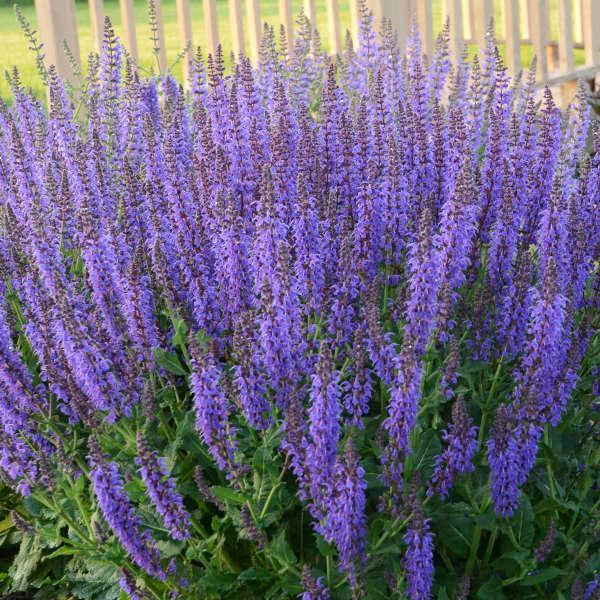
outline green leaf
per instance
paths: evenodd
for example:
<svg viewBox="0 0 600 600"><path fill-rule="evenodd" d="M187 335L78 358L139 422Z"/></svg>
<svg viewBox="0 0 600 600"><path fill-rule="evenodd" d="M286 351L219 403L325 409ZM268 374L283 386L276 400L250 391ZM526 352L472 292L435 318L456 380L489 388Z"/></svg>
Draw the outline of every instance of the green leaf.
<svg viewBox="0 0 600 600"><path fill-rule="evenodd" d="M177 354L172 352L167 352L161 349L155 349L155 356L157 364L172 373L181 376L186 376L188 372L182 365Z"/></svg>
<svg viewBox="0 0 600 600"><path fill-rule="evenodd" d="M535 572L535 574L529 576L520 583L521 585L526 586L532 586L540 584L550 580L567 573L566 571L556 567L551 566Z"/></svg>
<svg viewBox="0 0 600 600"><path fill-rule="evenodd" d="M439 454L441 448L441 444L437 434L434 430L430 429L418 433L413 443L415 450L408 458L405 465L407 477L410 477L413 472L419 472L423 480L428 480L431 476L433 472L435 456Z"/></svg>
<svg viewBox="0 0 600 600"><path fill-rule="evenodd" d="M185 322L182 318L178 318L173 320L174 334L172 338L172 341L175 346L182 348L186 347L187 339L187 333L188 329Z"/></svg>
<svg viewBox="0 0 600 600"><path fill-rule="evenodd" d="M255 567L250 567L239 574L238 580L245 582L246 581L254 581L263 582L271 580L273 578L273 574L267 570Z"/></svg>
<svg viewBox="0 0 600 600"><path fill-rule="evenodd" d="M35 517L39 517L44 507L41 503L31 496L27 496L23 498L23 505L29 514Z"/></svg>
<svg viewBox="0 0 600 600"><path fill-rule="evenodd" d="M458 556L463 558L467 556L470 549L474 526L474 520L468 515L469 506L460 503L453 506L443 507L438 514L434 521L434 527L436 531L437 537L449 551ZM464 510L460 509L464 506Z"/></svg>
<svg viewBox="0 0 600 600"><path fill-rule="evenodd" d="M334 547L329 543L325 541L321 535L315 534L316 545L317 549L321 555L321 556L325 557L329 556L333 556L335 552Z"/></svg>
<svg viewBox="0 0 600 600"><path fill-rule="evenodd" d="M45 557L45 561L46 560L52 559L60 556L64 556L73 555L79 552L79 550L72 546L63 545L49 555Z"/></svg>
<svg viewBox="0 0 600 600"><path fill-rule="evenodd" d="M475 597L480 600L505 600L506 597L502 590L502 581L498 577L493 576L485 582L479 589Z"/></svg>
<svg viewBox="0 0 600 600"><path fill-rule="evenodd" d="M287 539L285 530L281 530L274 538L270 546L273 556L286 565L297 563L297 559Z"/></svg>
<svg viewBox="0 0 600 600"><path fill-rule="evenodd" d="M208 592L211 591L221 593L231 590L237 578L235 574L223 573L208 573L202 577L197 581L200 588Z"/></svg>
<svg viewBox="0 0 600 600"><path fill-rule="evenodd" d="M38 535L24 534L19 549L19 551L10 568L9 572L12 582L11 591L19 591L28 589L28 579L35 569L40 561L42 553Z"/></svg>
<svg viewBox="0 0 600 600"><path fill-rule="evenodd" d="M235 490L225 487L219 486L215 486L210 488L212 493L220 500L227 502L231 502L237 504L242 504L248 500L247 496Z"/></svg>
<svg viewBox="0 0 600 600"><path fill-rule="evenodd" d="M531 547L534 535L534 514L530 499L527 495L523 493L520 502L519 507L511 520L510 524L513 530L516 539L521 546L527 548Z"/></svg>

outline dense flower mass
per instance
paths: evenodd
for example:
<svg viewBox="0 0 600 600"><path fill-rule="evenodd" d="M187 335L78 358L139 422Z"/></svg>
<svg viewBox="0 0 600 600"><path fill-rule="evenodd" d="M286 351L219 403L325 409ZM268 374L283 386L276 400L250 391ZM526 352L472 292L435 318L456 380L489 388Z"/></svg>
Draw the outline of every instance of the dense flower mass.
<svg viewBox="0 0 600 600"><path fill-rule="evenodd" d="M600 127L591 124L583 90L563 117L548 89L536 100L535 73L511 83L490 31L482 57L450 64L448 26L440 34L433 57L424 57L416 27L411 28L405 56L388 24L377 38L372 18L362 4L359 39L334 60L321 50L317 34L302 15L292 44L266 27L257 68L241 55L227 69L222 54L190 58L190 81L184 90L169 73L144 78L107 25L102 56L93 55L74 98L52 68L44 73L49 89L49 110L26 92L16 72L10 76L13 102L0 108L0 468L9 485L37 499L89 476L93 497L78 505L81 517L60 514L60 528L79 518L94 532L102 518L121 545L119 585L131 598L172 594L209 599L216 581L241 598L246 585L263 586L255 597L325 598L370 595L365 586L378 586L376 598L398 592L413 600L430 598L436 589L435 567L453 565L437 597L463 597L482 583L475 569L486 568L499 548L505 520L531 505L522 497L539 458L550 455L552 428L560 424L583 373L597 372L600 238ZM548 494L546 514L568 504L549 469L538 470L534 493ZM44 501L53 510L74 511L71 495L63 502ZM69 532L81 547L90 542L84 526ZM460 539L454 545L436 530L445 528ZM540 564L551 552L550 541L536 555ZM530 542L519 537L518 561ZM518 573L532 573L533 563L522 562ZM506 560L493 563L494 577L505 568ZM168 456L179 482L158 456ZM448 526L445 515L458 515L464 520ZM456 495L461 509L448 509Z"/></svg>

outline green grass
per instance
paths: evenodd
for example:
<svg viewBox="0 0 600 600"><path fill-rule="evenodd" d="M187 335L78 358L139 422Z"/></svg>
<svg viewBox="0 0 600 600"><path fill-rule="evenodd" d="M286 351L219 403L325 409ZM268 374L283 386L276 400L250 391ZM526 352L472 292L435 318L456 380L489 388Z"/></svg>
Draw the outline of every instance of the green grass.
<svg viewBox="0 0 600 600"><path fill-rule="evenodd" d="M16 20L13 7L0 3L0 97L8 97L8 88L3 72L15 66L19 69L24 84L39 94L43 93L42 86L36 71L32 53L28 51L26 42ZM148 69L155 64L146 16L147 0L135 0L138 44L141 67ZM177 27L175 0L163 0L163 15L168 59L170 65L182 48ZM76 6L81 55L84 62L93 45L87 2L78 2ZM202 15L202 1L194 0L190 3L192 16L194 44L206 47ZM231 37L228 25L228 3L224 0L217 0L220 28L221 41L226 51L231 48ZM278 0L260 0L262 19L274 25L278 25ZM316 0L317 14L317 26L322 36L324 47L328 47L325 0ZM105 12L111 19L118 34L120 34L120 18L118 0L104 0ZM349 1L340 0L340 15L342 31L350 26ZM441 0L434 0L434 31L440 30L441 22ZM35 11L32 4L22 6L23 13L36 29L37 27ZM500 2L496 2L496 23L499 37L503 36L502 17L500 10ZM531 46L522 46L522 64L528 65L532 56ZM304 0L292 0L294 13L298 13ZM577 66L583 62L583 51L578 50L575 57ZM181 65L175 65L174 72L176 76L181 77ZM556 15L555 0L551 4L551 14ZM551 34L555 34L556 24L551 21Z"/></svg>

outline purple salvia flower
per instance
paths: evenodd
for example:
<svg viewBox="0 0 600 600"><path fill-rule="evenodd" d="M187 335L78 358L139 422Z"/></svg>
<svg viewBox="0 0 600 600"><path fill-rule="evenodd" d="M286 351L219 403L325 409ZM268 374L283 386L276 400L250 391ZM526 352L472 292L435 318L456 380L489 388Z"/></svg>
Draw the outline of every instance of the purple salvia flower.
<svg viewBox="0 0 600 600"><path fill-rule="evenodd" d="M310 310L319 311L323 307L325 281L322 260L321 238L319 234L319 227L318 216L314 208L314 199L309 197L305 182L301 179L298 183L299 204L298 213L292 224L294 243L295 269L295 280L298 296L302 298Z"/></svg>
<svg viewBox="0 0 600 600"><path fill-rule="evenodd" d="M224 300L224 308L226 316L225 328L230 329L236 325L236 319L250 307L250 297L251 287L248 256L249 252L249 242L244 231L244 223L241 215L236 213L233 196L231 194L219 204L224 204L220 221L220 228L215 249L215 254L221 275L219 288Z"/></svg>
<svg viewBox="0 0 600 600"><path fill-rule="evenodd" d="M442 371L442 374L440 382L440 390L446 398L452 398L454 394L453 388L458 379L458 372L460 360L459 342L455 336L450 338L449 345L449 351L447 359Z"/></svg>
<svg viewBox="0 0 600 600"><path fill-rule="evenodd" d="M298 392L294 391L285 409L285 413L282 427L284 435L281 444L281 448L285 453L290 463L291 468L299 483L299 490L298 494L301 500L306 500L309 493L309 483L310 471L307 464L306 455L308 445L307 430L307 425L305 419L304 408Z"/></svg>
<svg viewBox="0 0 600 600"><path fill-rule="evenodd" d="M478 428L472 425L472 420L468 413L463 399L459 397L453 404L452 413L452 422L442 436L445 443L444 452L436 457L434 471L431 483L427 493L429 497L436 493L443 499L447 498L449 490L453 486L458 475L474 471L473 458L477 448L477 434Z"/></svg>
<svg viewBox="0 0 600 600"><path fill-rule="evenodd" d="M336 545L339 555L339 562L341 570L347 573L351 587L355 589L359 588L359 580L360 574L366 563L366 489L365 472L360 463L358 454L353 442L348 440L344 455L338 459L334 477L335 482L327 511L326 537Z"/></svg>
<svg viewBox="0 0 600 600"><path fill-rule="evenodd" d="M346 411L350 416L350 423L355 426L362 427L362 417L368 413L370 402L373 392L373 374L368 365L368 359L365 335L362 328L357 328L353 341L352 352L353 359L352 364L353 378L349 384L349 388L344 398L344 407Z"/></svg>
<svg viewBox="0 0 600 600"><path fill-rule="evenodd" d="M338 375L334 368L331 352L327 342L322 342L319 354L319 359L311 379L310 398L308 440L306 451L306 468L309 481L311 500L310 504L311 512L316 522L315 527L318 531L322 531L322 521L325 517L333 484L338 443L340 435L340 389L338 381Z"/></svg>
<svg viewBox="0 0 600 600"><path fill-rule="evenodd" d="M408 264L410 273L409 286L409 295L406 310L406 321L403 345L420 358L428 343L435 324L437 308L436 298L438 293L440 283L439 270L439 254L433 246L431 231L431 213L429 209L425 208L422 215L417 240L409 245Z"/></svg>
<svg viewBox="0 0 600 600"><path fill-rule="evenodd" d="M262 190L254 224L256 231L252 249L251 262L254 280L254 289L261 311L257 317L258 327L258 337L261 354L261 360L274 393L277 405L284 406L290 388L298 377L298 370L303 361L304 344L301 336L300 303L296 294L290 267L291 259L287 242L287 227L279 217L279 211L269 170L265 169L263 176Z"/></svg>
<svg viewBox="0 0 600 600"><path fill-rule="evenodd" d="M378 197L368 184L361 184L358 190L356 201L357 215L353 238L354 242L354 267L361 281L362 290L375 278L380 260L380 253L382 237L381 214Z"/></svg>
<svg viewBox="0 0 600 600"><path fill-rule="evenodd" d="M134 563L145 571L151 576L161 580L167 579L160 562L160 555L149 532L143 529L141 519L136 513L123 487L123 482L116 462L106 462L96 441L91 437L89 441L90 451L89 462L91 470L90 476L99 507L106 521L132 559Z"/></svg>
<svg viewBox="0 0 600 600"><path fill-rule="evenodd" d="M488 442L488 459L491 471L491 480L490 484L492 499L496 513L504 517L510 517L517 508L520 494L517 480L519 471L519 460L517 443L513 435L514 425L510 410L505 404L498 408Z"/></svg>
<svg viewBox="0 0 600 600"><path fill-rule="evenodd" d="M596 600L600 594L600 576L596 575L593 580L588 583L583 594L582 600Z"/></svg>
<svg viewBox="0 0 600 600"><path fill-rule="evenodd" d="M393 382L397 356L397 352L395 344L391 340L391 333L385 332L380 322L379 309L379 289L377 285L377 280L373 280L366 291L364 301L364 319L366 323L366 332L365 341L369 356L373 364L373 370L386 386L390 386Z"/></svg>
<svg viewBox="0 0 600 600"><path fill-rule="evenodd" d="M234 383L239 403L250 426L260 430L268 428L272 421L270 416L271 408L267 398L267 385L257 357L256 346L256 332L252 313L241 313L235 327L232 344L234 358L236 363L234 367Z"/></svg>
<svg viewBox="0 0 600 600"><path fill-rule="evenodd" d="M458 298L458 291L466 279L466 270L470 263L471 249L476 230L477 207L474 201L474 188L471 173L472 168L470 159L466 158L464 162L457 180L455 192L442 206L440 221L440 231L435 237L434 243L437 249L441 283L439 292L438 307L439 314L438 321L439 336L441 341L447 341L455 323L450 317L451 310Z"/></svg>
<svg viewBox="0 0 600 600"><path fill-rule="evenodd" d="M127 569L123 568L121 571L121 576L119 580L119 584L121 588L128 596L132 600L148 600L149 596L141 589L138 586L132 574Z"/></svg>
<svg viewBox="0 0 600 600"><path fill-rule="evenodd" d="M238 476L239 465L235 458L236 446L234 436L234 431L229 421L230 408L221 385L221 374L211 353L202 349L196 339L190 338L189 350L191 359L192 372L190 376L190 386L193 396L197 428L212 457L220 469L226 471L228 479L234 479Z"/></svg>
<svg viewBox="0 0 600 600"><path fill-rule="evenodd" d="M152 366L154 362L154 350L160 347L158 328L154 312L154 300L150 285L150 279L145 272L145 255L141 245L134 254L126 276L121 280L123 301L122 310L126 320L130 337L134 342L140 353L140 357L146 366Z"/></svg>
<svg viewBox="0 0 600 600"><path fill-rule="evenodd" d="M407 545L404 561L407 585L407 594L410 600L428 600L431 596L431 590L433 583L434 566L433 561L433 536L430 530L429 520L425 518L418 498L413 498L412 503L412 514L404 540Z"/></svg>
<svg viewBox="0 0 600 600"><path fill-rule="evenodd" d="M304 592L299 595L300 600L329 600L331 596L321 577L315 580L312 575L309 568L306 564L303 569L301 579Z"/></svg>
<svg viewBox="0 0 600 600"><path fill-rule="evenodd" d="M189 515L184 506L182 496L176 489L176 485L166 467L164 459L158 457L157 452L150 449L142 433L138 431L137 438L137 456L135 460L151 501L161 516L172 537L178 540L184 540L190 538L190 521Z"/></svg>
<svg viewBox="0 0 600 600"><path fill-rule="evenodd" d="M383 424L389 436L389 443L381 459L384 466L384 481L392 488L394 501L398 501L400 492L403 487L403 462L410 451L410 434L415 426L418 409L423 365L408 348L403 348L398 358L396 376L391 394L388 410L388 415Z"/></svg>
<svg viewBox="0 0 600 600"><path fill-rule="evenodd" d="M495 220L500 205L502 201L503 176L504 166L501 158L506 155L508 144L510 116L511 93L505 69L502 65L498 54L498 50L494 47L495 58L494 63L493 101L490 107L488 140L485 146L485 154L481 170L481 179L482 183L479 200L480 210L480 236L482 242L488 242L491 227Z"/></svg>
<svg viewBox="0 0 600 600"><path fill-rule="evenodd" d="M542 113L536 164L537 168L533 169L530 176L528 200L524 209L524 222L523 231L525 238L525 248L534 241L542 209L547 205L551 194L558 157L561 135L561 112L555 105L551 91L547 87L544 92L544 101Z"/></svg>
<svg viewBox="0 0 600 600"><path fill-rule="evenodd" d="M551 520L548 529L544 537L534 550L534 557L537 563L540 564L546 561L546 560L553 550L556 539L557 531L556 523L553 518Z"/></svg>

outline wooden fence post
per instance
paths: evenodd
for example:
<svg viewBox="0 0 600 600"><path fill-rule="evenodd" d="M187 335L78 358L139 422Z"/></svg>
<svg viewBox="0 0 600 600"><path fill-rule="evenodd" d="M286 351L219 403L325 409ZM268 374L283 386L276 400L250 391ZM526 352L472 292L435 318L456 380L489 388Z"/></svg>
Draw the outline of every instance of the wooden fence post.
<svg viewBox="0 0 600 600"><path fill-rule="evenodd" d="M413 4L411 6L411 13L408 18L412 19L414 14L416 14L417 21L421 35L423 51L427 56L431 58L434 49L433 26L433 19L432 0L413 0Z"/></svg>
<svg viewBox="0 0 600 600"><path fill-rule="evenodd" d="M574 0L573 7L573 18L574 38L574 42L579 44L583 43L583 39L582 10L582 0Z"/></svg>
<svg viewBox="0 0 600 600"><path fill-rule="evenodd" d="M104 13L103 0L89 0L90 21L91 23L92 33L95 51L100 53L102 47L104 31Z"/></svg>
<svg viewBox="0 0 600 600"><path fill-rule="evenodd" d="M360 20L359 1L357 0L349 0L350 6L350 31L352 38L355 49L359 44L359 24Z"/></svg>
<svg viewBox="0 0 600 600"><path fill-rule="evenodd" d="M294 20L292 12L291 0L279 0L279 16L280 24L284 26L288 45L288 52L291 56L293 52L294 24Z"/></svg>
<svg viewBox="0 0 600 600"><path fill-rule="evenodd" d="M215 57L219 41L218 24L216 8L216 0L203 0L204 21L207 38L207 41L209 52Z"/></svg>
<svg viewBox="0 0 600 600"><path fill-rule="evenodd" d="M399 47L404 48L409 29L411 14L411 4L410 0L369 0L367 3L373 12L376 30L379 31L383 18L388 19L391 23L393 29L397 32Z"/></svg>
<svg viewBox="0 0 600 600"><path fill-rule="evenodd" d="M340 25L338 0L326 0L328 27L328 34L330 50L331 54L335 55L340 53L342 49L341 29Z"/></svg>
<svg viewBox="0 0 600 600"><path fill-rule="evenodd" d="M518 0L504 0L504 18L505 40L506 60L509 74L513 78L517 76L521 69L520 46L520 42L521 38L519 24L519 4Z"/></svg>
<svg viewBox="0 0 600 600"><path fill-rule="evenodd" d="M585 58L586 66L590 66L600 65L600 0L582 0L582 7L583 38L585 49Z"/></svg>
<svg viewBox="0 0 600 600"><path fill-rule="evenodd" d="M259 63L259 54L260 42L262 34L262 30L260 14L259 1L257 0L246 0L248 26L250 54L250 58L255 65Z"/></svg>
<svg viewBox="0 0 600 600"><path fill-rule="evenodd" d="M45 61L47 66L55 65L58 74L66 80L73 81L74 77L73 70L65 52L65 43L67 44L74 58L79 62L80 58L74 0L35 0L35 5L41 41L44 45Z"/></svg>
<svg viewBox="0 0 600 600"><path fill-rule="evenodd" d="M536 74L538 82L547 80L548 76L547 46L548 36L548 23L547 0L529 0L528 6L529 10L529 19L530 33L534 51L537 58L537 70Z"/></svg>
<svg viewBox="0 0 600 600"><path fill-rule="evenodd" d="M573 25L571 9L571 0L558 0L558 62L559 72L562 74L571 73L574 69L573 40ZM560 85L562 107L566 108L577 91L577 80L573 80Z"/></svg>
<svg viewBox="0 0 600 600"><path fill-rule="evenodd" d="M305 16L307 17L311 24L311 28L315 30L316 24L316 11L315 0L304 0L303 7L303 11ZM350 11L352 16L352 2L350 2Z"/></svg>
<svg viewBox="0 0 600 600"><path fill-rule="evenodd" d="M185 50L185 54L183 58L183 70L184 86L187 88L189 84L189 75L190 65L193 54L193 45L191 19L189 0L176 0L176 7L179 33L181 41Z"/></svg>
<svg viewBox="0 0 600 600"><path fill-rule="evenodd" d="M486 42L486 35L487 29L490 24L490 22L494 15L493 10L493 4L492 0L479 0L477 1L473 20L475 24L475 42L478 46L481 49L485 48Z"/></svg>
<svg viewBox="0 0 600 600"><path fill-rule="evenodd" d="M450 50L451 58L454 64L458 64L464 49L463 28L462 5L461 0L444 0L443 5L443 18L449 17L450 21Z"/></svg>
<svg viewBox="0 0 600 600"><path fill-rule="evenodd" d="M477 43L477 37L475 20L474 15L475 11L474 0L462 0L463 31L463 36L466 43L473 44Z"/></svg>
<svg viewBox="0 0 600 600"><path fill-rule="evenodd" d="M236 58L240 55L244 53L245 50L243 28L243 17L242 13L241 0L229 0L229 14L232 33L232 37L233 51Z"/></svg>
<svg viewBox="0 0 600 600"><path fill-rule="evenodd" d="M138 61L137 39L136 34L134 9L133 4L133 0L119 0L121 18L123 33L123 40L124 45L134 62Z"/></svg>

